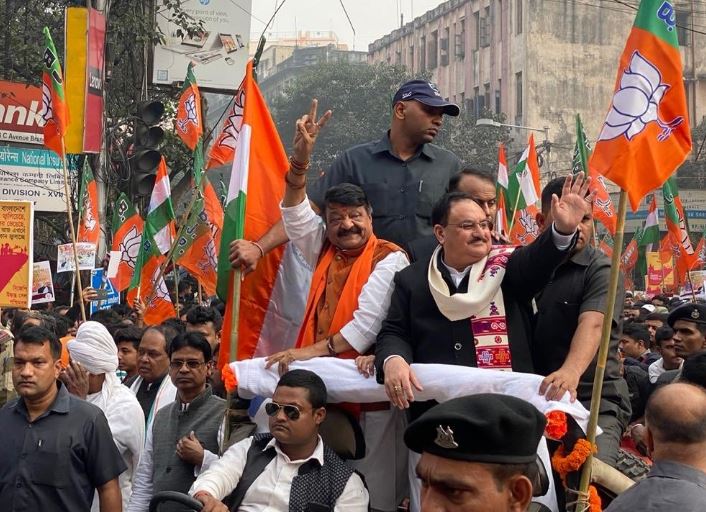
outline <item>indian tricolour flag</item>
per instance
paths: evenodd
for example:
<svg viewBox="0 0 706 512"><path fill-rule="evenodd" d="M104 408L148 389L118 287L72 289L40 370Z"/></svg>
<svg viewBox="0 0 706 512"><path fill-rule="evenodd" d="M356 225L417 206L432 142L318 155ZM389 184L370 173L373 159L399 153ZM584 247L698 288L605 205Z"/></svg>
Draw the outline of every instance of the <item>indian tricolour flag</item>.
<svg viewBox="0 0 706 512"><path fill-rule="evenodd" d="M175 216L172 204L169 177L164 157L162 157L157 171L155 184L151 196L146 221L153 227L154 238L160 253L164 254L168 252L172 244L176 234L175 225Z"/></svg>
<svg viewBox="0 0 706 512"><path fill-rule="evenodd" d="M539 236L539 227L536 221L540 192L539 169L533 134L530 134L527 147L509 178L508 190L506 198L507 202L510 232L510 238L513 243L524 246L530 243Z"/></svg>
<svg viewBox="0 0 706 512"><path fill-rule="evenodd" d="M285 151L261 93L252 76L252 60L247 65L245 80L238 92L238 108L234 112L237 137L225 211L219 256L217 293L227 303L218 363L219 368L229 362L232 343L238 343L233 349L238 360L267 355L294 345L302 319L312 271L300 265L293 245L287 244L272 251L259 261L256 270L240 281L230 265L228 256L231 242L238 239L257 241L280 219L279 204L284 193L284 178L289 166ZM232 326L234 301L239 286L238 325Z"/></svg>
<svg viewBox="0 0 706 512"><path fill-rule="evenodd" d="M507 237L509 230L508 225L506 199L507 190L509 183L506 154L505 153L504 146L500 143L498 150L498 168L496 192L497 194L497 210L495 222L495 231Z"/></svg>
<svg viewBox="0 0 706 512"><path fill-rule="evenodd" d="M659 220L656 198L656 194L653 194L649 207L647 216L644 225L641 238L638 245L642 246L655 243L659 243L660 239Z"/></svg>

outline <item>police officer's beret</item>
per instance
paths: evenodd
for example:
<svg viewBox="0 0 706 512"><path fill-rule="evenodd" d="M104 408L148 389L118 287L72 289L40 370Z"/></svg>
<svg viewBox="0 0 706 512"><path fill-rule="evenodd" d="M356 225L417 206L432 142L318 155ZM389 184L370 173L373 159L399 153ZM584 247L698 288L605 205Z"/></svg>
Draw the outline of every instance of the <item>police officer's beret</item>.
<svg viewBox="0 0 706 512"><path fill-rule="evenodd" d="M706 324L706 305L695 303L688 303L678 307L671 312L668 317L667 322L670 327L673 327L675 322L680 319L700 324Z"/></svg>
<svg viewBox="0 0 706 512"><path fill-rule="evenodd" d="M523 464L535 461L538 444L546 426L546 418L530 403L515 397L497 394L477 394L450 400L435 406L409 425L404 436L405 443L412 450L419 453L427 452L441 457L465 461L488 463Z"/></svg>

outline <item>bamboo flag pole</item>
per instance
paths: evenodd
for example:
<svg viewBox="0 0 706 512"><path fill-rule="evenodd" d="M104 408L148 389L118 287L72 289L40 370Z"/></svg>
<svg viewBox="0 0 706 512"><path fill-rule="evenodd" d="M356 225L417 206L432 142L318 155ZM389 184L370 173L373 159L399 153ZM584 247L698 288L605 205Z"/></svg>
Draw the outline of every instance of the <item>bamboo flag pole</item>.
<svg viewBox="0 0 706 512"><path fill-rule="evenodd" d="M77 242L75 230L73 223L72 206L70 196L68 168L67 170L66 160L65 143L62 135L61 139L62 155L61 159L62 163L65 199L67 210L74 259L76 279L79 291L79 302L82 321L86 321L85 307L82 293L83 289L81 280L77 250Z"/></svg>
<svg viewBox="0 0 706 512"><path fill-rule="evenodd" d="M519 203L520 197L522 193L521 186L517 185L519 186L516 197L512 212L512 216L509 223L508 227L508 231L511 231L514 224L514 222L516 215L517 210ZM518 181L519 183L519 177L518 179L517 177Z"/></svg>
<svg viewBox="0 0 706 512"><path fill-rule="evenodd" d="M607 299L602 326L601 341L598 352L595 374L593 384L587 433L587 438L590 443L595 444L596 435L602 391L613 320L613 313L617 298L617 293L620 270L620 251L613 250ZM588 490L591 480L591 470L593 454L589 454L582 468L579 489L577 510L588 510L589 499ZM616 232L613 246L622 247L627 206L627 194L625 190L620 191Z"/></svg>

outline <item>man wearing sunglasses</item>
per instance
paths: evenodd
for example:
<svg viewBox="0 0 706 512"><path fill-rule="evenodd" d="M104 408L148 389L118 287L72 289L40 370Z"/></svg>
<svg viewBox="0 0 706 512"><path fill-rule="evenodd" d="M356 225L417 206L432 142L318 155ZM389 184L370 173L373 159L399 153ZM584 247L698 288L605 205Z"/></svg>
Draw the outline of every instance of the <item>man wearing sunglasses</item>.
<svg viewBox="0 0 706 512"><path fill-rule="evenodd" d="M201 333L191 332L176 336L169 346L169 376L177 389L177 399L157 413L151 429L147 433L146 442L135 477L132 496L127 511L132 512L146 512L152 495L163 490L186 492L194 481L195 474L217 458L219 447L219 429L223 420L224 400L213 395L211 388L207 381L212 372L211 361L211 346ZM159 511L172 511L181 510L175 505L163 504Z"/></svg>
<svg viewBox="0 0 706 512"><path fill-rule="evenodd" d="M326 417L327 390L320 377L308 370L291 370L280 378L271 403L267 404L266 411L269 416L270 434L259 434L233 445L224 454L196 479L188 493L204 504L202 512L223 512L240 509L253 511L264 510L361 512L368 511L368 493L360 477L324 443L319 435L319 427ZM227 506L220 501L227 497Z"/></svg>

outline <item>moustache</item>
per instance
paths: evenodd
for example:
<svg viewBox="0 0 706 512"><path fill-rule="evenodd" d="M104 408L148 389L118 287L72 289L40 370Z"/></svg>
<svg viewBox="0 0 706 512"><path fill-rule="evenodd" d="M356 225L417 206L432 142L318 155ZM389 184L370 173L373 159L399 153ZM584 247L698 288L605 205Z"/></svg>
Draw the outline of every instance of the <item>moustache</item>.
<svg viewBox="0 0 706 512"><path fill-rule="evenodd" d="M482 242L487 243L488 239L486 236L480 236L474 235L469 242L469 244L471 244L477 242Z"/></svg>
<svg viewBox="0 0 706 512"><path fill-rule="evenodd" d="M351 228L353 229L345 230L340 230L336 233L338 237L342 237L347 236L352 234L356 234L360 235L363 231L358 228Z"/></svg>

